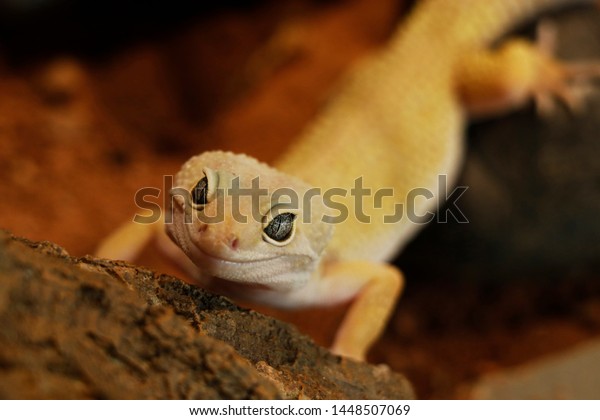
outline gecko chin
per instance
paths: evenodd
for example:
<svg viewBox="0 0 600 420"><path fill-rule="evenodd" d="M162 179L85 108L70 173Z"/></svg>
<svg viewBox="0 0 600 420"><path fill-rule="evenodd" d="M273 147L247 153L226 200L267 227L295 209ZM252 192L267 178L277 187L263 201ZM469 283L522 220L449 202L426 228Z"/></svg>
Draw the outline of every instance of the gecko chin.
<svg viewBox="0 0 600 420"><path fill-rule="evenodd" d="M206 250L202 243L199 243L189 236L185 230L175 230L168 233L185 253L203 273L215 278L215 282L221 279L247 286L259 286L263 288L274 290L291 290L303 286L309 279L316 266L314 259L306 255L293 254L269 255L258 258L255 254L245 257L238 252L235 256L225 252L224 255L217 255L214 249Z"/></svg>
<svg viewBox="0 0 600 420"><path fill-rule="evenodd" d="M261 258L242 258L230 256L220 256L216 255L209 251L204 250L202 247L196 244L195 248L198 254L207 259L213 261L220 263L224 263L236 265L240 265L258 263L271 261L275 260L279 258L278 256L267 257Z"/></svg>
<svg viewBox="0 0 600 420"><path fill-rule="evenodd" d="M294 255L295 256L286 255L267 257L261 259L247 260L232 259L219 257L206 252L197 247L193 247L187 255L201 270L213 277L249 286L260 286L274 290L290 290L300 287L306 283L310 277L306 274L312 272L306 269L313 265L309 257Z"/></svg>

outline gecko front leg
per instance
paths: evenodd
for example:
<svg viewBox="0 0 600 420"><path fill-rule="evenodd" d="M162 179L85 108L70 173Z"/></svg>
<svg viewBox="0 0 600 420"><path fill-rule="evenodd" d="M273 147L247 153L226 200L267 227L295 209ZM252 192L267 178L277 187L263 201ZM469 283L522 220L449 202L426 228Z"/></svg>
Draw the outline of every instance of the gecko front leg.
<svg viewBox="0 0 600 420"><path fill-rule="evenodd" d="M162 220L154 223L137 223L131 220L126 222L104 239L95 250L94 255L101 258L130 261L134 260L139 256L150 241L162 233L163 225Z"/></svg>
<svg viewBox="0 0 600 420"><path fill-rule="evenodd" d="M382 334L404 287L404 279L402 273L395 267L389 264L364 261L344 261L333 263L325 270L323 283L346 289L358 288L358 291L343 321L338 330L331 349L334 353L364 361L367 352L376 339Z"/></svg>

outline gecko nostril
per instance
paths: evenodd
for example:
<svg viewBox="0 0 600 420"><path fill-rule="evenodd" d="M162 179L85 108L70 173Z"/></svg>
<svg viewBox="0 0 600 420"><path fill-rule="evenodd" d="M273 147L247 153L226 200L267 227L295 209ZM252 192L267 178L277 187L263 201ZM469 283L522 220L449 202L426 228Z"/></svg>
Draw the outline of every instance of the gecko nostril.
<svg viewBox="0 0 600 420"><path fill-rule="evenodd" d="M205 232L208 228L208 224L200 224L198 228L198 232L201 233Z"/></svg>
<svg viewBox="0 0 600 420"><path fill-rule="evenodd" d="M236 250L238 248L239 244L239 240L235 235L230 241L230 247L234 250Z"/></svg>

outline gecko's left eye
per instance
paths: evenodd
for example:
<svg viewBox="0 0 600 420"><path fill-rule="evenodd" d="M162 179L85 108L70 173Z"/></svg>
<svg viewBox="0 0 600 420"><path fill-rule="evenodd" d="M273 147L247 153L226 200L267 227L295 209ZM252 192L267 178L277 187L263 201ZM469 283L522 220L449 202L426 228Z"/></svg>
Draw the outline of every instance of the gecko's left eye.
<svg viewBox="0 0 600 420"><path fill-rule="evenodd" d="M263 236L266 241L275 245L282 246L290 242L293 236L295 224L296 215L292 213L281 213L271 219L263 230Z"/></svg>
<svg viewBox="0 0 600 420"><path fill-rule="evenodd" d="M198 182L192 190L191 194L192 198L192 202L197 205L203 205L207 204L208 200L208 180L206 176L202 177Z"/></svg>
<svg viewBox="0 0 600 420"><path fill-rule="evenodd" d="M192 202L198 209L202 209L207 204L212 201L216 194L219 177L218 173L208 168L204 168L203 173L204 175L191 190L191 198Z"/></svg>

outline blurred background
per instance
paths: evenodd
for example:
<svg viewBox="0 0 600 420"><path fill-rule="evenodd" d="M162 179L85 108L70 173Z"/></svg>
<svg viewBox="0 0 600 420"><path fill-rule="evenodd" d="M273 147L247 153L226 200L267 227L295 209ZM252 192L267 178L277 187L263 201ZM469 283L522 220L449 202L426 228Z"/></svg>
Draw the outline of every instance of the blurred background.
<svg viewBox="0 0 600 420"><path fill-rule="evenodd" d="M413 6L412 2L396 0L259 0L211 2L134 2L63 0L0 0L0 227L30 239L54 241L75 256L92 253L99 241L135 213L134 194L141 187L162 187L163 176L176 173L186 159L205 150L222 149L246 153L270 163L317 113L334 89L336 80L359 59L380 47ZM567 357L600 334L600 285L598 273L600 249L600 138L600 95L592 91L583 110L575 115L559 107L552 119L539 119L533 106L495 119L475 122L468 130L469 151L460 183L470 188L457 202L471 223L432 223L403 253L396 262L406 275L408 286L385 335L370 354L370 360L407 374L421 398L451 398L481 396L521 396L570 397L581 395L571 377L557 377L567 391L561 395L541 394L534 383L524 390L516 386L500 392L493 382L504 375L509 384L515 368L535 370L541 359ZM577 8L546 15L557 25L559 37L558 55L571 59L600 57L600 15L595 9ZM327 346L346 308L284 313L263 308L257 308L292 323ZM175 266L151 247L139 262L158 270L187 277ZM586 362L588 375L600 369L600 357ZM525 37L534 34L535 21L516 30Z"/></svg>

